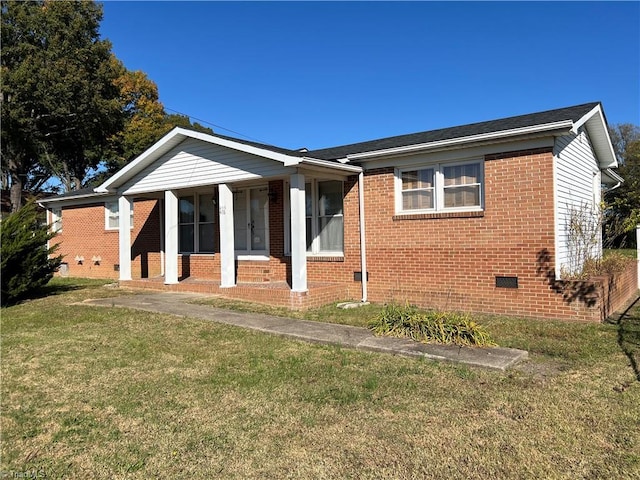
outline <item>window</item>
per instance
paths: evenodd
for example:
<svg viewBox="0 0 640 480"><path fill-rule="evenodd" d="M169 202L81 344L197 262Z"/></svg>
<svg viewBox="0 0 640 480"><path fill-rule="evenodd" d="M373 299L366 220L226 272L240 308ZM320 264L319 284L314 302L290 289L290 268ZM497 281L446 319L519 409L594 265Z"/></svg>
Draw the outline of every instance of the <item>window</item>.
<svg viewBox="0 0 640 480"><path fill-rule="evenodd" d="M480 207L480 165L476 163L472 164L453 166L446 166L442 168L444 180L444 208Z"/></svg>
<svg viewBox="0 0 640 480"><path fill-rule="evenodd" d="M311 254L324 255L343 255L344 233L343 204L343 181L313 181L305 184L306 235L307 252ZM286 253L290 255L290 203L286 201L285 210L285 238L287 242L285 249Z"/></svg>
<svg viewBox="0 0 640 480"><path fill-rule="evenodd" d="M51 208L51 228L52 232L57 233L62 232L62 207L56 208Z"/></svg>
<svg viewBox="0 0 640 480"><path fill-rule="evenodd" d="M214 194L202 194L200 195L184 196L179 198L179 251L182 253L214 253L214 227L215 211Z"/></svg>
<svg viewBox="0 0 640 480"><path fill-rule="evenodd" d="M420 170L413 170L402 172L402 210L426 209L430 209L434 207L434 168L429 168Z"/></svg>
<svg viewBox="0 0 640 480"><path fill-rule="evenodd" d="M398 170L396 176L396 211L405 213L424 212L478 210L482 209L482 162L473 162L471 163L441 164L422 168L410 168Z"/></svg>
<svg viewBox="0 0 640 480"><path fill-rule="evenodd" d="M118 200L114 202L105 202L105 230L118 230L119 226L119 205ZM133 202L131 206L130 221L130 228L133 228Z"/></svg>

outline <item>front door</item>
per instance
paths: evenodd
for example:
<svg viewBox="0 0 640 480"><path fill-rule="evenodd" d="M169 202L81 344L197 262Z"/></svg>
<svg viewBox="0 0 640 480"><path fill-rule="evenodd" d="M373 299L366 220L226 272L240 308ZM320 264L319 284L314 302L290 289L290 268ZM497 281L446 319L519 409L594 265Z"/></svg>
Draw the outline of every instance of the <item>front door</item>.
<svg viewBox="0 0 640 480"><path fill-rule="evenodd" d="M235 248L237 254L256 255L268 255L268 188L265 186L238 190L234 192L234 226Z"/></svg>

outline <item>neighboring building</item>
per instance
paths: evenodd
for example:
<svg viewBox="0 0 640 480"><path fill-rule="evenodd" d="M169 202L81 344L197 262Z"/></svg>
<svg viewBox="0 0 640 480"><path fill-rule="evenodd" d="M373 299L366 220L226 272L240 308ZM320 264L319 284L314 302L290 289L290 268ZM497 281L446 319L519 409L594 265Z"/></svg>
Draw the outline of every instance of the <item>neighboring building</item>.
<svg viewBox="0 0 640 480"><path fill-rule="evenodd" d="M560 281L563 273L581 268L567 228L572 211L597 212L601 199L601 185L614 186L622 180L612 171L617 165L601 104L591 103L556 110L318 150L290 150L219 135L212 135L176 128L94 190L77 191L44 200L70 276L116 278L129 285L220 293L233 297L303 308L342 299L393 300L440 308L534 317L592 319L594 306L587 291L567 295L567 283Z"/></svg>

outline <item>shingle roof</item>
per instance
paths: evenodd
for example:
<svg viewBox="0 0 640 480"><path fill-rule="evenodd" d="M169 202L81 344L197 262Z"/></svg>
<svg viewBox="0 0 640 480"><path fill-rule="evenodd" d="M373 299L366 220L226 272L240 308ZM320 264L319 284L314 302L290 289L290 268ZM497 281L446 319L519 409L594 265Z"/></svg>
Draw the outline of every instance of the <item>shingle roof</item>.
<svg viewBox="0 0 640 480"><path fill-rule="evenodd" d="M259 148L286 155L300 157L308 154L299 150L293 150L275 146L257 142L237 138L214 133L214 136L231 141Z"/></svg>
<svg viewBox="0 0 640 480"><path fill-rule="evenodd" d="M309 151L305 155L309 157L325 160L333 160L345 157L350 154L374 151L446 140L508 130L569 120L577 121L599 104L599 101L575 106L529 114L470 124L397 136L340 146Z"/></svg>
<svg viewBox="0 0 640 480"><path fill-rule="evenodd" d="M295 157L306 157L314 159L333 161L344 158L348 155L440 141L509 130L570 120L576 122L601 103L593 102L574 106L517 116L458 126L390 137L328 148L312 150L295 150L283 148L252 141L216 134L214 136L235 142ZM43 201L95 195L92 188L88 188L69 192L55 197L48 197Z"/></svg>

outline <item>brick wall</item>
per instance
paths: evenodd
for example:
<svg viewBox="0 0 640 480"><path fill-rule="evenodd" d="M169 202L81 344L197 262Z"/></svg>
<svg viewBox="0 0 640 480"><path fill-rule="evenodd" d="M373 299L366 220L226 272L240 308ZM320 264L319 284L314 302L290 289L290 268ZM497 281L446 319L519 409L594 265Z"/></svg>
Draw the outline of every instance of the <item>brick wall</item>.
<svg viewBox="0 0 640 480"><path fill-rule="evenodd" d="M533 300L548 290L545 279L537 273L541 256L553 257L554 239L552 157L551 149L491 156L485 163L485 211L474 213L394 216L394 173L392 168L367 171L365 183L368 269L370 273L369 293L373 301L406 300L419 305L447 309L457 309L518 315L538 315L544 313L548 306ZM518 276L518 289L495 288L495 276Z"/></svg>
<svg viewBox="0 0 640 480"><path fill-rule="evenodd" d="M64 255L63 261L68 264L68 276L92 278L108 278L117 279L120 275L114 268L119 262L118 230L105 230L105 212L104 202L79 206L63 207L62 220L62 231L51 241L60 245L57 253ZM156 200L137 200L134 204L134 227L132 231L132 276L137 279L160 275L160 257L159 212ZM76 257L83 257L82 265L76 261ZM99 262L92 261L94 257L101 257Z"/></svg>
<svg viewBox="0 0 640 480"><path fill-rule="evenodd" d="M553 156L550 148L530 151L511 152L485 157L484 180L485 208L483 212L407 215L394 215L394 168L366 170L364 187L367 232L368 291L370 300L375 302L406 301L425 307L539 318L554 318L583 321L598 321L624 304L637 288L637 264L632 264L624 274L591 282L563 282L555 280L553 194ZM360 231L357 175L344 182L344 257L310 257L307 262L308 280L314 286L309 295L276 295L268 289L251 295L242 289L224 289L224 294L299 308L334 300L338 297L360 299L362 283L354 281L354 272L360 272ZM63 232L57 237L71 276L118 278L113 266L118 263L118 232L104 230L104 204L65 208L63 212ZM269 182L269 190L275 193L275 200L269 202L270 256L267 261L237 261L237 278L240 283L266 283L291 281L291 258L284 255L284 183L277 180ZM134 208L134 228L132 232L132 278L156 277L161 273L159 208L156 200L136 200ZM218 281L220 277L219 254L179 256L179 277ZM518 288L495 287L497 277L517 277ZM101 256L100 266L91 262L91 256ZM84 256L83 266L74 261L76 255ZM335 287L322 290L324 284L340 285ZM197 288L185 284L181 288Z"/></svg>
<svg viewBox="0 0 640 480"><path fill-rule="evenodd" d="M367 254L369 277L369 299L376 302L405 301L424 307L452 310L461 310L540 318L552 318L583 321L596 321L629 298L634 290L633 272L614 279L595 281L596 286L582 287L555 280L553 193L553 156L550 148L485 156L485 212L406 215L394 215L394 168L368 170L365 175ZM496 277L517 277L518 288L496 287ZM587 289L594 294L596 299L585 296Z"/></svg>

